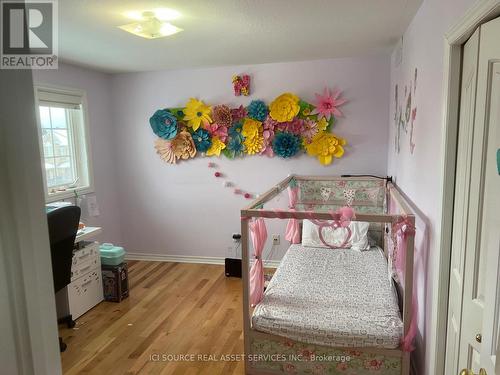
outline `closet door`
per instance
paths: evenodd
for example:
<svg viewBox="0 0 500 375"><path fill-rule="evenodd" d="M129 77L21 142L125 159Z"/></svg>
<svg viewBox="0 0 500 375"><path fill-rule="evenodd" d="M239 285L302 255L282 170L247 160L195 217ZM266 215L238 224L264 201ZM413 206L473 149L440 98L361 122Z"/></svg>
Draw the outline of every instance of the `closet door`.
<svg viewBox="0 0 500 375"><path fill-rule="evenodd" d="M496 360L499 347L500 306L500 93L500 19L496 19L481 26L464 47L463 79L456 178L456 196L454 210L448 332L446 374L461 374L500 375L500 360ZM477 79L473 77L476 71Z"/></svg>
<svg viewBox="0 0 500 375"><path fill-rule="evenodd" d="M481 26L481 38L479 56L477 97L475 127L483 129L482 161L477 183L482 194L481 206L480 229L476 252L481 254L481 258L474 268L478 275L474 289L481 297L483 304L483 311L482 328L480 332L481 338L479 362L479 373L490 375L500 375L499 342L500 314L500 269L499 265L500 241L500 41L500 17Z"/></svg>
<svg viewBox="0 0 500 375"><path fill-rule="evenodd" d="M476 98L478 53L479 49L479 30L475 31L463 48L463 59L458 146L455 191L452 249L447 333L447 355L445 369L445 374L457 374L461 366L467 368L466 357L466 348L461 349L462 304L472 304L471 297L466 301L462 298L464 289L466 269L465 264L466 259L467 239L471 240L474 233L469 229L469 223L477 223L477 215L469 211L469 203L471 199L478 202L478 196L471 196L470 188L471 184L474 122L474 114ZM481 326L481 312L477 317L477 327ZM464 321L469 317L465 316Z"/></svg>

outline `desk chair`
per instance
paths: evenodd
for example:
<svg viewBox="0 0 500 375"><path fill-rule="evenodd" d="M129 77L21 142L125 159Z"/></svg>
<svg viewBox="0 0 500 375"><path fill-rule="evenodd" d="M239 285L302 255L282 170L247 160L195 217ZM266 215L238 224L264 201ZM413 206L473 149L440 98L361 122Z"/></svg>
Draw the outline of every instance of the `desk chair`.
<svg viewBox="0 0 500 375"><path fill-rule="evenodd" d="M76 206L65 206L50 212L47 215L51 253L52 267L54 287L56 293L68 285L71 281L71 271L74 243L78 228L81 213L81 209ZM71 329L75 324L71 315L63 319ZM59 336L60 350L62 352L66 349L66 345Z"/></svg>

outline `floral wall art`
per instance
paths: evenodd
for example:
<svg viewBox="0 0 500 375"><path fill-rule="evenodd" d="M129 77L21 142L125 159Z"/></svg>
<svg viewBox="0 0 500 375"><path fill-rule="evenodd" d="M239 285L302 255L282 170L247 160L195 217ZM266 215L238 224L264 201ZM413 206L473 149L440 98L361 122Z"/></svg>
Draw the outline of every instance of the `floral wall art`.
<svg viewBox="0 0 500 375"><path fill-rule="evenodd" d="M254 100L246 107L231 108L225 104L209 105L199 99L190 98L185 107L158 109L149 120L150 126L158 138L155 142L155 148L163 161L172 164L199 156L208 157L225 157L231 159L247 156L262 155L269 157L291 158L304 153L315 158L323 165L330 165L335 158L342 158L347 141L332 132L335 122L335 118L343 115L340 108L346 101L338 90L332 90L325 88L323 92L315 94L315 99L312 103L306 102L293 93L283 93L268 104L261 100Z"/></svg>
<svg viewBox="0 0 500 375"><path fill-rule="evenodd" d="M403 85L396 84L394 90L394 115L395 137L395 152L400 154L402 138L408 138L410 153L413 154L416 145L414 133L416 116L417 116L417 106L415 102L417 85L417 77L418 73L417 68L415 68L413 78L408 85L401 86Z"/></svg>

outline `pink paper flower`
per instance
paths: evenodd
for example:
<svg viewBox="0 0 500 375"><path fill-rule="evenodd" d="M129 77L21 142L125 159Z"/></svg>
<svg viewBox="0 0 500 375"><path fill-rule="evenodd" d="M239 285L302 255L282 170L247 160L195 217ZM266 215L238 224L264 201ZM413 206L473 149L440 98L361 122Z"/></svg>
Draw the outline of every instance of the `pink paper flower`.
<svg viewBox="0 0 500 375"><path fill-rule="evenodd" d="M274 157L274 152L272 148L272 141L274 137L274 131L272 130L267 129L263 131L263 137L264 141L263 143L263 147L259 154L268 156L269 157Z"/></svg>
<svg viewBox="0 0 500 375"><path fill-rule="evenodd" d="M233 123L237 122L241 120L247 116L247 112L246 108L241 105L237 108L231 109L231 111Z"/></svg>
<svg viewBox="0 0 500 375"><path fill-rule="evenodd" d="M204 127L210 134L213 137L217 136L221 141L225 143L227 139L228 135L228 128L225 126L216 123L212 123L205 126Z"/></svg>
<svg viewBox="0 0 500 375"><path fill-rule="evenodd" d="M316 105L315 109L311 112L311 116L317 114L319 119L326 118L326 120L330 120L331 116L334 115L339 117L343 116L342 112L337 108L342 105L347 101L344 99L340 98L341 92L335 89L332 93L328 88L325 88L323 95L316 93Z"/></svg>
<svg viewBox="0 0 500 375"><path fill-rule="evenodd" d="M310 143L312 139L318 132L318 127L316 122L312 120L308 119L307 119L303 121L303 123L302 134L305 139L306 137L307 142Z"/></svg>
<svg viewBox="0 0 500 375"><path fill-rule="evenodd" d="M302 133L304 126L304 120L298 118L294 118L293 120L287 123L286 130L290 133L297 135L299 135Z"/></svg>

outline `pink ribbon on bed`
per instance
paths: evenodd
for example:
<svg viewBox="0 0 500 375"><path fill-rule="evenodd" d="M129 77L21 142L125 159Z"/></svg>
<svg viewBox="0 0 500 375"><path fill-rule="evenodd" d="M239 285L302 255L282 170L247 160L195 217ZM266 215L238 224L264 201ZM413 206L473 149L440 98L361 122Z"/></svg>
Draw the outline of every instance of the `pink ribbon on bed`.
<svg viewBox="0 0 500 375"><path fill-rule="evenodd" d="M396 251L394 258L394 266L398 275L401 280L401 275L404 275L406 255L407 251L407 237L411 235L415 235L415 227L407 217L403 215L399 220L392 224L392 236ZM400 343L404 352L410 352L414 350L413 341L418 330L416 318L417 314L417 303L415 294L412 295L411 315L409 328L407 333Z"/></svg>
<svg viewBox="0 0 500 375"><path fill-rule="evenodd" d="M293 244L300 243L300 232L299 223L298 219L290 218L287 224L285 235L285 239L289 241ZM288 186L287 191L288 189L289 201L289 207L290 211L295 211L295 207L298 201L298 197L299 187L297 186L294 187Z"/></svg>
<svg viewBox="0 0 500 375"><path fill-rule="evenodd" d="M262 256L265 243L267 239L267 229L263 218L257 218L250 222L249 226L254 252L254 256L255 260L250 271L250 303L252 307L257 305L263 299L264 285L264 276Z"/></svg>
<svg viewBox="0 0 500 375"><path fill-rule="evenodd" d="M355 216L354 210L350 207L341 207L338 211L329 211L332 218L332 222L320 220L310 219L314 224L318 226L318 234L321 241L324 245L330 248L334 249L345 248L350 240L352 234L351 230L349 226L351 221ZM341 228L345 228L347 232L346 236L342 244L338 246L330 244L326 242L323 236L323 228L327 228L325 227L330 227L334 229Z"/></svg>

